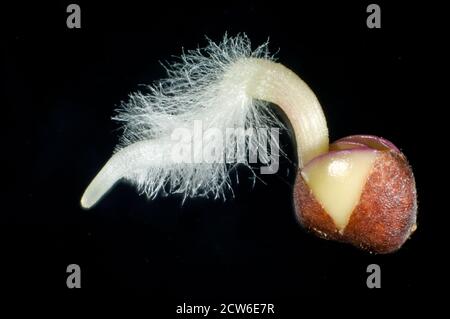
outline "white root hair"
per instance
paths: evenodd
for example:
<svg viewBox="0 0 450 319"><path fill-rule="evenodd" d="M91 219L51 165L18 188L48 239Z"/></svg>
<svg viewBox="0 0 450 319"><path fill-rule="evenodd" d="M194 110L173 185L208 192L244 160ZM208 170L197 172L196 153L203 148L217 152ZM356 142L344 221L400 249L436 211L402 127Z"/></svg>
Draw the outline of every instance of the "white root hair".
<svg viewBox="0 0 450 319"><path fill-rule="evenodd" d="M219 130L225 137L227 129L256 129L247 138L244 151L247 155L250 147L266 148L262 128L284 127L273 113L267 102L279 104L288 116L291 112L299 119L300 127L293 122L294 130L298 131L297 142L306 145L304 153L299 153L299 161L324 150L324 142L328 148L328 139L325 121L320 106L311 90L295 74L273 61L273 57L269 54L267 42L252 51L249 39L244 34L229 38L226 34L220 44L210 41L206 48L183 52L179 60L167 66L167 78L147 87L145 91L131 94L128 102L122 104L113 119L122 124L123 134L114 154L86 189L81 201L82 207L89 208L94 204L122 177L138 186L138 191L152 198L159 194L180 193L185 197L204 196L225 197L225 190L230 188L229 172L238 163L251 167L248 158L238 157L239 137L235 130L227 140L227 144L223 146L223 141L212 138L202 138L203 149L215 149L213 161L187 162L173 161L173 151L176 143L172 135L176 130L184 129L187 134L194 136L193 128L196 121L201 122L203 132L212 129ZM325 137L308 137L300 130L323 125ZM308 116L317 118L313 123L308 119L299 117L295 106L298 101L306 106L302 110ZM298 93L292 94L291 88Z"/></svg>

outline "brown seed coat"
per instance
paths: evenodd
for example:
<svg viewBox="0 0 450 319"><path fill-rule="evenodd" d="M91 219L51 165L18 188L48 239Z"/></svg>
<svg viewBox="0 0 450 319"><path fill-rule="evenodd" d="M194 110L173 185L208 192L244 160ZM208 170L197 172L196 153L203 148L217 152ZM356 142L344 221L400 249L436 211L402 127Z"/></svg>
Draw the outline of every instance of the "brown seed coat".
<svg viewBox="0 0 450 319"><path fill-rule="evenodd" d="M317 200L299 172L297 176L294 191L294 204L297 217L299 221L306 229L315 233L320 237L350 243L362 249L377 253L390 253L400 248L416 228L417 207L415 182L412 170L403 154L399 152L386 150L379 152L362 192L360 200L354 209L343 232L339 232L331 217L326 212Z"/></svg>

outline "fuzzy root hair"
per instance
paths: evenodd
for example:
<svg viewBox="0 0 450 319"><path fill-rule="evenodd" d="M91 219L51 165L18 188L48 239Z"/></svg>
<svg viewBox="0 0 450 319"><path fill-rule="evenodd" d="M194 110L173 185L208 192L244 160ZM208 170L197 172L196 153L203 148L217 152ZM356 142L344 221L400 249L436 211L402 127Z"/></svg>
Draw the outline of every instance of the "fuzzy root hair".
<svg viewBox="0 0 450 319"><path fill-rule="evenodd" d="M250 58L273 60L268 50L268 41L252 51L250 40L244 33L234 37L224 36L221 42L217 44L208 39L208 45L204 48L184 52L178 60L165 66L168 77L144 88L146 92L137 92L130 95L129 100L121 105L113 118L120 123L123 129L123 134L115 151L117 152L134 143L147 140L154 140L155 151L161 154L163 160L153 163L149 162L147 167L127 173L126 179L137 185L139 191L152 198L159 194L180 193L185 197L208 196L216 198L225 197L225 189L231 189L229 173L238 162L238 158L234 158L234 163L223 161L229 150L227 145L217 157L217 161L212 163L174 163L170 158L171 133L178 128L192 129L194 121L201 121L204 129L217 128L224 132L228 128L257 128L284 127L273 113L267 102L251 98L246 92L246 88L241 76L232 73L233 66L240 61ZM260 131L256 129L256 134L249 137L246 144L246 155L250 146L258 146L261 140ZM240 163L251 168L249 161L240 159ZM238 147L232 144L231 148Z"/></svg>

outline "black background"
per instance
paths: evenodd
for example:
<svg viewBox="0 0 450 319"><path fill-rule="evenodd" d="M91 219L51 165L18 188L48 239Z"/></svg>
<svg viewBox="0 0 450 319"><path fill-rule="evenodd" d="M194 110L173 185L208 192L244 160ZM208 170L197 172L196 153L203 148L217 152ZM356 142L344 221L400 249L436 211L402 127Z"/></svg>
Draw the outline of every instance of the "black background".
<svg viewBox="0 0 450 319"><path fill-rule="evenodd" d="M440 213L432 199L435 195L431 179L429 157L424 150L431 142L420 126L431 121L423 110L426 101L418 75L423 69L423 50L427 36L423 27L424 8L381 3L382 29L366 28L366 2L304 4L273 2L210 4L140 3L97 3L76 1L81 7L82 29L66 29L66 2L29 5L21 3L1 9L7 33L2 56L5 96L4 136L5 198L0 218L3 272L2 289L39 296L48 295L68 300L85 295L143 296L151 309L159 309L165 317L173 316L177 303L216 304L230 302L273 302L281 315L307 307L302 301L311 296L326 300L336 296L363 296L368 300L379 300L387 296L418 296L434 293L445 273L438 243L444 235L437 230ZM150 83L166 75L159 63L187 49L205 46L205 35L218 42L226 31L230 36L245 31L255 46L270 38L270 50L277 53L278 60L299 74L312 88L321 102L328 120L331 140L358 133L379 135L388 138L403 150L414 169L419 197L418 230L399 252L388 255L371 255L346 245L322 240L308 234L297 224L292 204L292 186L295 176L295 164L283 160L278 175L264 177L253 188L248 171L240 170L240 184L235 186L235 197L225 202L205 199L189 200L183 205L179 196L160 197L152 201L138 195L133 187L122 182L92 210L83 211L78 203L86 186L109 157L120 134L117 124L110 120L115 107L140 85ZM366 286L366 266L372 263L380 264L382 271L382 289L369 291ZM80 264L82 271L82 290L69 290L66 286L66 266L72 263ZM284 149L291 159L295 155L288 135L282 135Z"/></svg>

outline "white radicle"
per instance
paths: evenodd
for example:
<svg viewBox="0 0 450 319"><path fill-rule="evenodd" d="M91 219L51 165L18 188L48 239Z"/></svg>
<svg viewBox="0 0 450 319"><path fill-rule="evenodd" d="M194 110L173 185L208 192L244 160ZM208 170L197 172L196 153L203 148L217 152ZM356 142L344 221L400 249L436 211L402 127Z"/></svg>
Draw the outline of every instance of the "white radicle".
<svg viewBox="0 0 450 319"><path fill-rule="evenodd" d="M125 179L137 185L139 191L152 198L161 193L182 193L184 198L210 195L216 198L224 195L224 191L230 187L229 172L238 163L251 167L248 158L240 155L248 153L250 149L266 148L266 130L273 127L284 127L273 113L268 102L277 104L291 121L297 143L302 149L298 151L299 165L328 150L328 132L322 109L314 94L304 82L290 70L273 61L273 57L269 55L267 42L252 51L249 39L244 35L229 37L225 35L221 43L217 44L211 41L206 48L184 52L178 60L166 67L168 77L148 87L146 91L131 94L128 102L122 104L113 118L123 125L123 136L113 155L90 184L83 195L80 205L90 209L118 180ZM202 147L193 147L188 143L188 149L192 152L191 161L180 160L174 155L182 143L197 142L200 137ZM225 138L208 138L206 132L215 132ZM206 150L214 150L206 161L201 153ZM247 134L246 142L242 145L242 129L253 134ZM196 123L201 123L201 132L200 136L194 130ZM269 159L262 158L263 163Z"/></svg>

